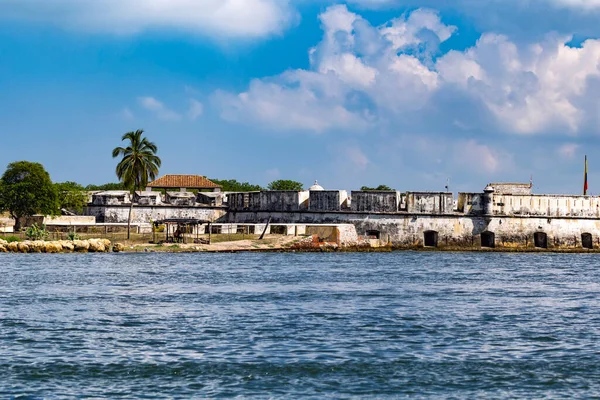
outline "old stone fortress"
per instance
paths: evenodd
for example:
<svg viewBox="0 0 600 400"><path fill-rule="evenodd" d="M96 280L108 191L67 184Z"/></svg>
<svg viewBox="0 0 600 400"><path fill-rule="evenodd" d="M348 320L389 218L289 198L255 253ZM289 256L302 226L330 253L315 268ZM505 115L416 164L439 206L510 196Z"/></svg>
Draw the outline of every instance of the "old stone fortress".
<svg viewBox="0 0 600 400"><path fill-rule="evenodd" d="M219 186L202 176L190 175L166 175L149 184L147 190L134 193L133 200L127 191L108 191L90 193L90 202L85 212L88 217L87 223L106 226L127 224L130 203L134 202L132 222L139 231L149 230L153 221L168 219L194 219L212 222L211 229L213 233L238 232L260 233L266 228L268 233L295 235L311 234L324 227L335 228L338 242L343 244L363 240L376 241L398 247L497 248L520 247L534 248L600 248L600 197L569 195L540 195L531 193L531 184L495 183L487 185L481 193L459 193L456 199L452 193L436 192L363 191L327 190L316 183L307 191L270 191L235 193L222 192ZM204 233L206 224L198 228Z"/></svg>

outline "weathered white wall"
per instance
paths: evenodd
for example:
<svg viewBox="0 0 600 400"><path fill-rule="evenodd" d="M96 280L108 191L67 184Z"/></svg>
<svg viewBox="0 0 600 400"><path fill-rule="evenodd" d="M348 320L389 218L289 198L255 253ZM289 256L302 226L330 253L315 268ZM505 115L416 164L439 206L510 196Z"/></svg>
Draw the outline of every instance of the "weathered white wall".
<svg viewBox="0 0 600 400"><path fill-rule="evenodd" d="M457 246L470 246L479 244L481 233L488 231L496 234L496 244L528 246L532 245L534 232L543 232L547 234L549 247L558 246L581 246L581 233L591 233L596 247L600 241L600 220L591 218L547 217L493 217L487 218L479 216L451 215L398 214L386 213L374 214L350 212L331 213L307 212L274 213L264 212L240 212L227 215L227 220L232 223L248 223L264 221L271 217L274 224L287 223L304 224L323 224L350 223L355 226L358 235L365 236L368 231L380 231L380 240L400 245L419 245L423 243L423 236L425 231L436 231L439 235L440 245Z"/></svg>
<svg viewBox="0 0 600 400"><path fill-rule="evenodd" d="M226 212L226 208L220 207L185 207L165 206L134 206L132 212L132 223L149 223L157 220L175 218L188 218L215 221L224 216ZM129 206L87 206L85 214L95 217L97 222L114 223L126 223L128 220Z"/></svg>
<svg viewBox="0 0 600 400"><path fill-rule="evenodd" d="M600 217L600 197L584 196L544 195L503 195L493 194L493 210L495 215L523 215L552 216L557 217L562 216L585 217Z"/></svg>

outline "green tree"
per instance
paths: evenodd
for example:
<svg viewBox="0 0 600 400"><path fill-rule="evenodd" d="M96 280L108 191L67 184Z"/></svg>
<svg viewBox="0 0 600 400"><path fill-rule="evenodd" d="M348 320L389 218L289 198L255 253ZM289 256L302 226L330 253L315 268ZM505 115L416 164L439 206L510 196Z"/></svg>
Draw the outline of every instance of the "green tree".
<svg viewBox="0 0 600 400"><path fill-rule="evenodd" d="M298 191L302 191L303 189L303 184L299 182L291 180L277 180L268 184L268 190L281 190Z"/></svg>
<svg viewBox="0 0 600 400"><path fill-rule="evenodd" d="M57 193L59 208L68 210L74 212L81 213L88 202L88 196L85 188L81 185L75 182L68 181L61 183L54 183Z"/></svg>
<svg viewBox="0 0 600 400"><path fill-rule="evenodd" d="M100 185L98 185L90 184L85 187L85 190L90 191L98 191L119 190L125 190L127 189L123 183L124 182L119 182L115 183L108 183Z"/></svg>
<svg viewBox="0 0 600 400"><path fill-rule="evenodd" d="M361 191L391 191L395 190L386 185L379 185L378 187L374 188L365 186L361 187Z"/></svg>
<svg viewBox="0 0 600 400"><path fill-rule="evenodd" d="M143 137L144 130L138 130L126 133L122 136L122 141L128 141L128 146L114 148L112 154L113 158L123 156L116 168L116 175L128 190L140 190L146 186L150 180L156 179L161 163L161 159L156 155L157 147L154 143ZM128 220L128 231L127 238L130 239L130 229L133 204L133 199L130 205Z"/></svg>
<svg viewBox="0 0 600 400"><path fill-rule="evenodd" d="M20 218L32 216L36 214L49 215L58 215L59 210L56 190L48 173L40 163L24 161L17 161L9 164L0 181L0 211L8 211L11 217L16 220L15 228L20 230Z"/></svg>
<svg viewBox="0 0 600 400"><path fill-rule="evenodd" d="M245 192L258 191L263 190L261 186L251 184L247 182L238 182L237 180L233 179L228 180L210 179L213 182L221 186L222 186L222 191L227 192Z"/></svg>

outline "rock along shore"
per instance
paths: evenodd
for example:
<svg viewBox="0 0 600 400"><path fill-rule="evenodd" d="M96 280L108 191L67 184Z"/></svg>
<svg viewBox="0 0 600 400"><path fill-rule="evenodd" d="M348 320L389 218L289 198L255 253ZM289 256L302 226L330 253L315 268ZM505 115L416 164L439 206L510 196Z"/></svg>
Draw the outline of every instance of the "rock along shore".
<svg viewBox="0 0 600 400"><path fill-rule="evenodd" d="M49 241L43 241L39 240L35 241L10 242L0 239L0 253L4 253L8 252L15 253L69 253L74 252L85 253L89 252L94 253L119 252L124 250L124 245L117 243L112 245L111 241L106 239L71 240Z"/></svg>

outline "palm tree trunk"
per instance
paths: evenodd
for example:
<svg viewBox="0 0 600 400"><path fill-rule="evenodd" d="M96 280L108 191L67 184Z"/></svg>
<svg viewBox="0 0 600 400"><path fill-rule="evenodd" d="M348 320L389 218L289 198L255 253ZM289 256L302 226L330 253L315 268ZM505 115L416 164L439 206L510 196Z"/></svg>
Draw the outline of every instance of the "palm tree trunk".
<svg viewBox="0 0 600 400"><path fill-rule="evenodd" d="M129 212L128 217L127 236L127 240L130 240L130 231L132 215L133 202L133 198L132 197L130 204Z"/></svg>

